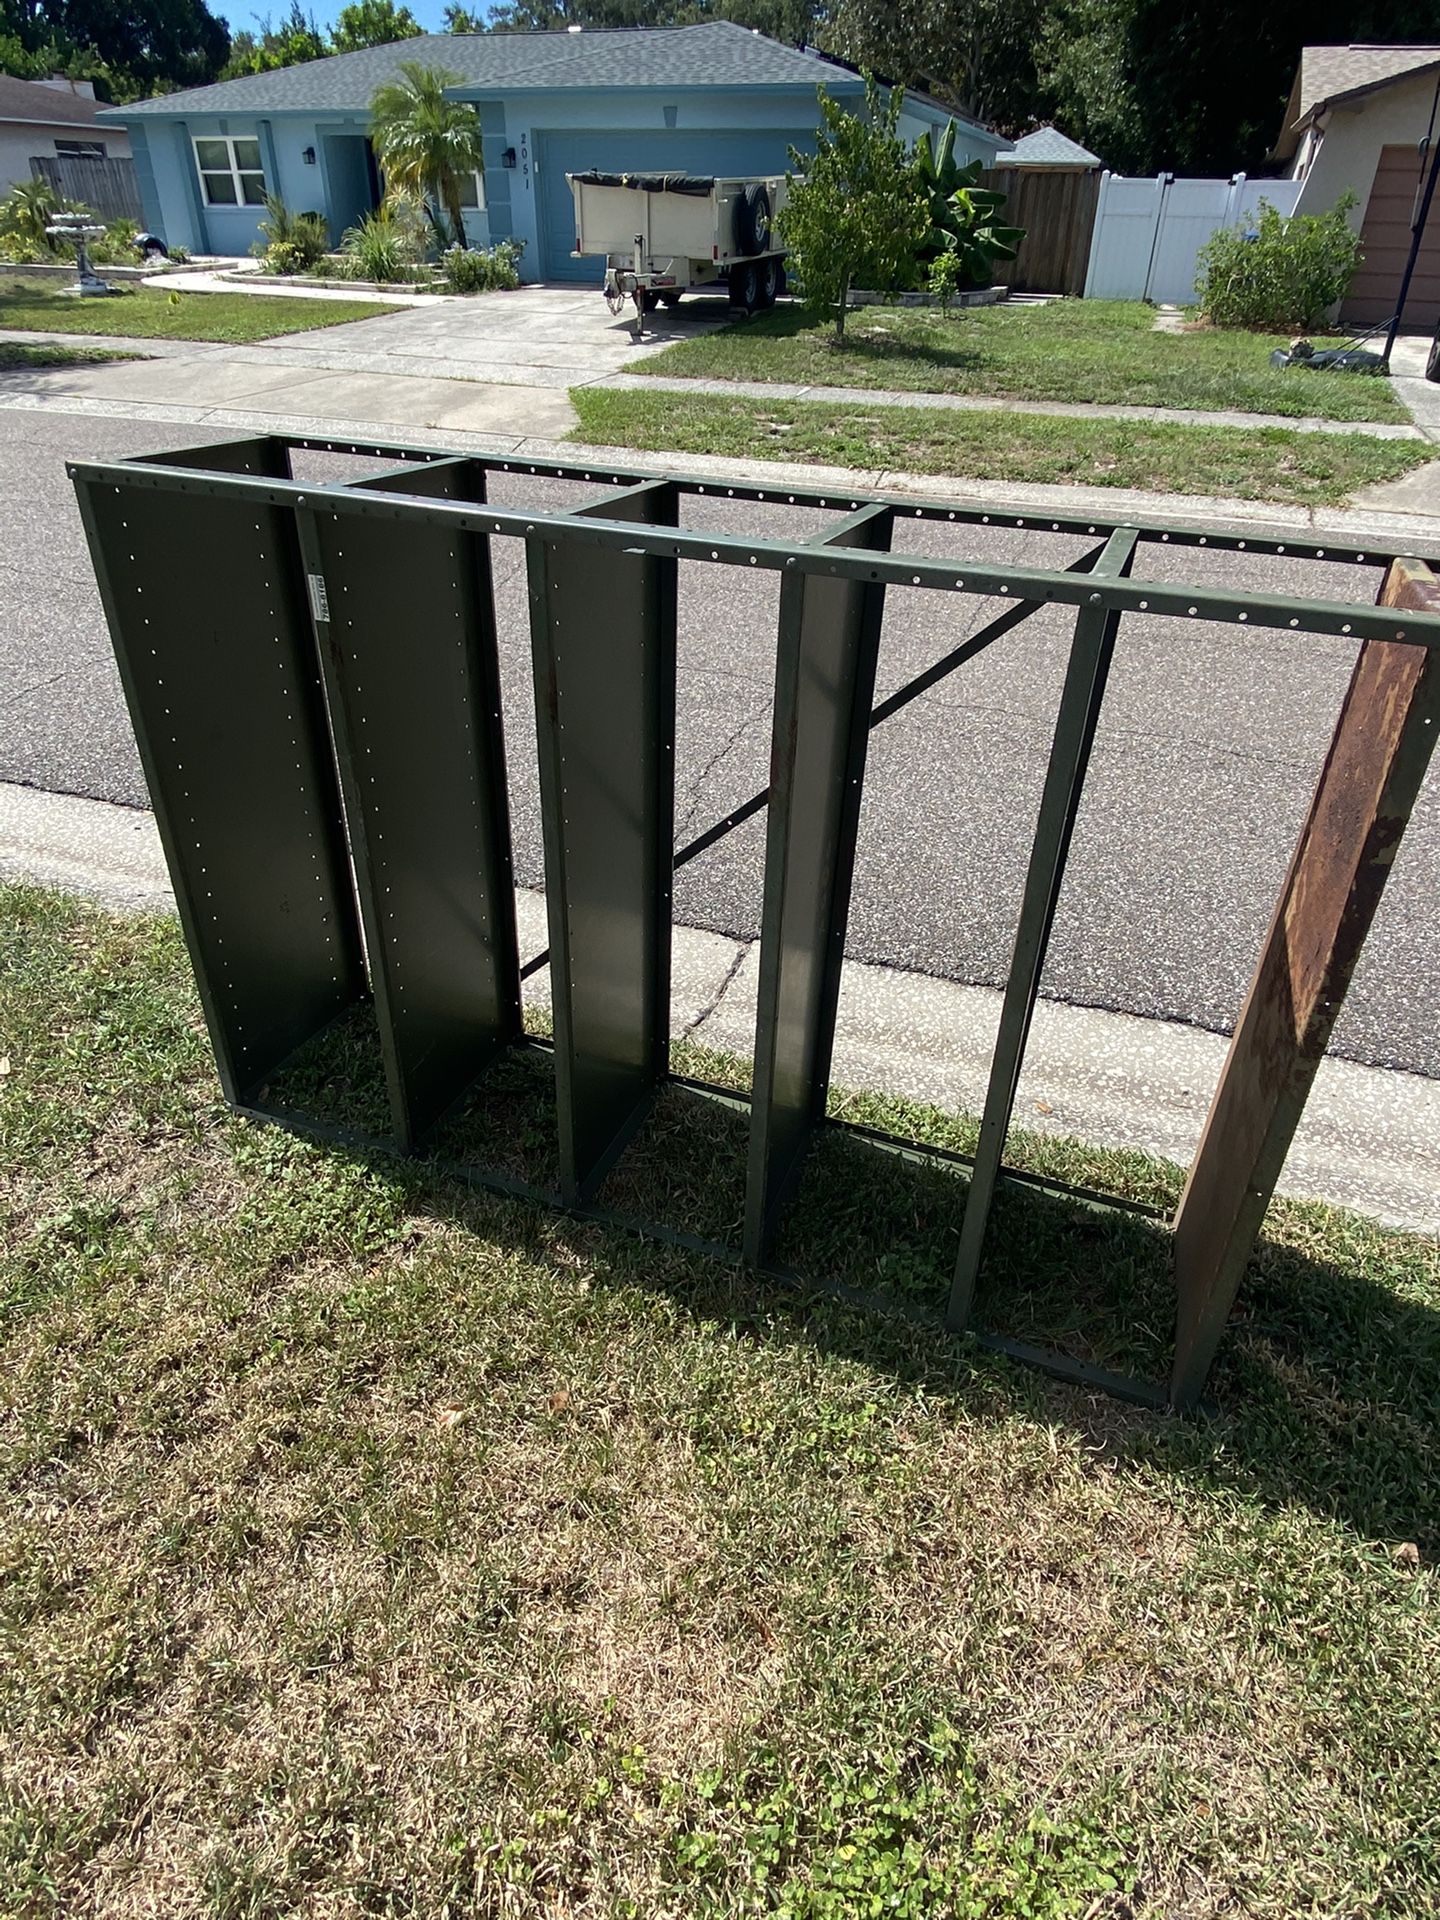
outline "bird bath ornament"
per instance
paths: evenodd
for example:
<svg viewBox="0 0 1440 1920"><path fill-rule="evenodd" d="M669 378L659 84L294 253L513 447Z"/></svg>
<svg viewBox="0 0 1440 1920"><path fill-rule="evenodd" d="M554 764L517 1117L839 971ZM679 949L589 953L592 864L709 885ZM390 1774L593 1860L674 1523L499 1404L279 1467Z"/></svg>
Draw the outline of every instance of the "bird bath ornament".
<svg viewBox="0 0 1440 1920"><path fill-rule="evenodd" d="M77 280L66 292L79 296L107 296L117 294L120 290L101 279L95 272L89 260L87 242L103 234L105 229L85 213L61 213L46 228L47 234L74 245L76 254Z"/></svg>

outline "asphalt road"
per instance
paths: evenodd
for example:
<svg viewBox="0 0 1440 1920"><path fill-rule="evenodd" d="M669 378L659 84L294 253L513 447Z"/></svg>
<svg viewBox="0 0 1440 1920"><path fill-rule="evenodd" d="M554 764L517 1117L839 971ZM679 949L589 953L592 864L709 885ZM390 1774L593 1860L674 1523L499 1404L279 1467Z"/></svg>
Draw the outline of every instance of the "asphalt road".
<svg viewBox="0 0 1440 1920"><path fill-rule="evenodd" d="M1135 616L1123 628L1043 984L1050 997L1224 1029L1234 1022L1354 657L1351 644ZM852 955L970 982L999 985L1005 972L1064 664L1068 621L1057 609L1037 616L873 733L849 935ZM187 429L41 412L0 412L0 778L141 806L146 797L63 463L69 457L109 458L186 442ZM685 840L766 783L777 580L689 564L681 574L677 834ZM1335 1050L1360 1061L1440 1075L1440 759L1436 759L1335 1037ZM518 541L497 541L494 557L519 879L543 881L523 560ZM1325 564L1147 547L1137 572L1319 597L1373 600L1377 573ZM681 873L676 914L687 922L745 936L757 932L764 817L756 817ZM886 695L993 616L997 604L903 590L891 594L882 639L879 692ZM1072 539L900 523L896 548L1036 564L1065 564L1079 548ZM709 500L688 502L687 524L772 534L813 531L818 515ZM496 497L555 506L582 491L517 479ZM330 477L339 463L312 460L301 477Z"/></svg>

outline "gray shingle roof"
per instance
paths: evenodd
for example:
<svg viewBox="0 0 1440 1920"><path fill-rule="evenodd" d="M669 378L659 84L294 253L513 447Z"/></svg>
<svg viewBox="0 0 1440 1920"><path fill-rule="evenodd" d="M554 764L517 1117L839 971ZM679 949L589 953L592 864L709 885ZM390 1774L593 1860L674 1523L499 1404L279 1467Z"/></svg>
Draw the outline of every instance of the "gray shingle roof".
<svg viewBox="0 0 1440 1920"><path fill-rule="evenodd" d="M1298 149L1302 129L1324 108L1335 101L1359 97L1405 77L1440 67L1440 45L1426 44L1405 45L1355 44L1339 46L1314 46L1304 47L1271 159L1288 160Z"/></svg>
<svg viewBox="0 0 1440 1920"><path fill-rule="evenodd" d="M786 47L730 22L710 22L682 28L470 35L427 35L176 93L112 110L117 117L303 111L365 113L376 87L395 76L402 62L413 60L457 75L456 89L467 93L590 87L813 86L822 81L843 89L850 77L812 53Z"/></svg>
<svg viewBox="0 0 1440 1920"><path fill-rule="evenodd" d="M35 82L0 74L0 121L56 125L96 127L100 104L90 98Z"/></svg>
<svg viewBox="0 0 1440 1920"><path fill-rule="evenodd" d="M1053 126L1044 126L1017 140L1012 147L998 154L994 163L995 167L1090 167L1104 165L1099 157L1066 136Z"/></svg>
<svg viewBox="0 0 1440 1920"><path fill-rule="evenodd" d="M1302 49L1298 109L1292 119L1302 120L1317 108L1333 100L1369 90L1440 63L1440 45L1400 45L1356 44L1341 46L1315 46Z"/></svg>

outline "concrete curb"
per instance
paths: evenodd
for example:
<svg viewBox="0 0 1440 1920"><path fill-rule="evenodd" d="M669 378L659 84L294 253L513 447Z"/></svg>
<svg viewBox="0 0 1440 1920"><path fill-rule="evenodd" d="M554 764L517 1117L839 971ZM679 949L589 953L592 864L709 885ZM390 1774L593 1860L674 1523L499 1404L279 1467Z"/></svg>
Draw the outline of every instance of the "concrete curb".
<svg viewBox="0 0 1440 1920"><path fill-rule="evenodd" d="M1037 1010L1016 1112L1017 1124L1034 1132L1079 1137L1099 1146L1143 1150L1185 1164L1193 1152L1228 1045L1221 1034L1042 1000ZM1440 1081L1328 1058L1280 1181L1279 1191L1358 1209L1390 1225L1432 1234L1440 1232ZM979 1110L999 1015L999 992L852 961L844 967L833 1073L840 1086L889 1092L952 1110ZM173 911L173 899L152 815L105 803L0 783L0 878L38 883L90 896L116 911ZM720 1050L749 1054L753 1045L759 947L700 929L675 929L672 1032ZM547 939L543 894L523 890L516 896L523 954L538 951ZM549 977L544 970L527 983L527 1001L548 1003Z"/></svg>

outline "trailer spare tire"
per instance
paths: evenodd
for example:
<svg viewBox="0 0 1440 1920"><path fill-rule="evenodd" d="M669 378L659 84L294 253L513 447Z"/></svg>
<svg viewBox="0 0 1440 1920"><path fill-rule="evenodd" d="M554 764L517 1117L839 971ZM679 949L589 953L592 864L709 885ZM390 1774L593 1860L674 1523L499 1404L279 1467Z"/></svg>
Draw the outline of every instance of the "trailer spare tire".
<svg viewBox="0 0 1440 1920"><path fill-rule="evenodd" d="M736 253L742 256L754 256L768 251L771 245L772 208L768 189L760 182L751 182L744 186L734 208L734 240Z"/></svg>

